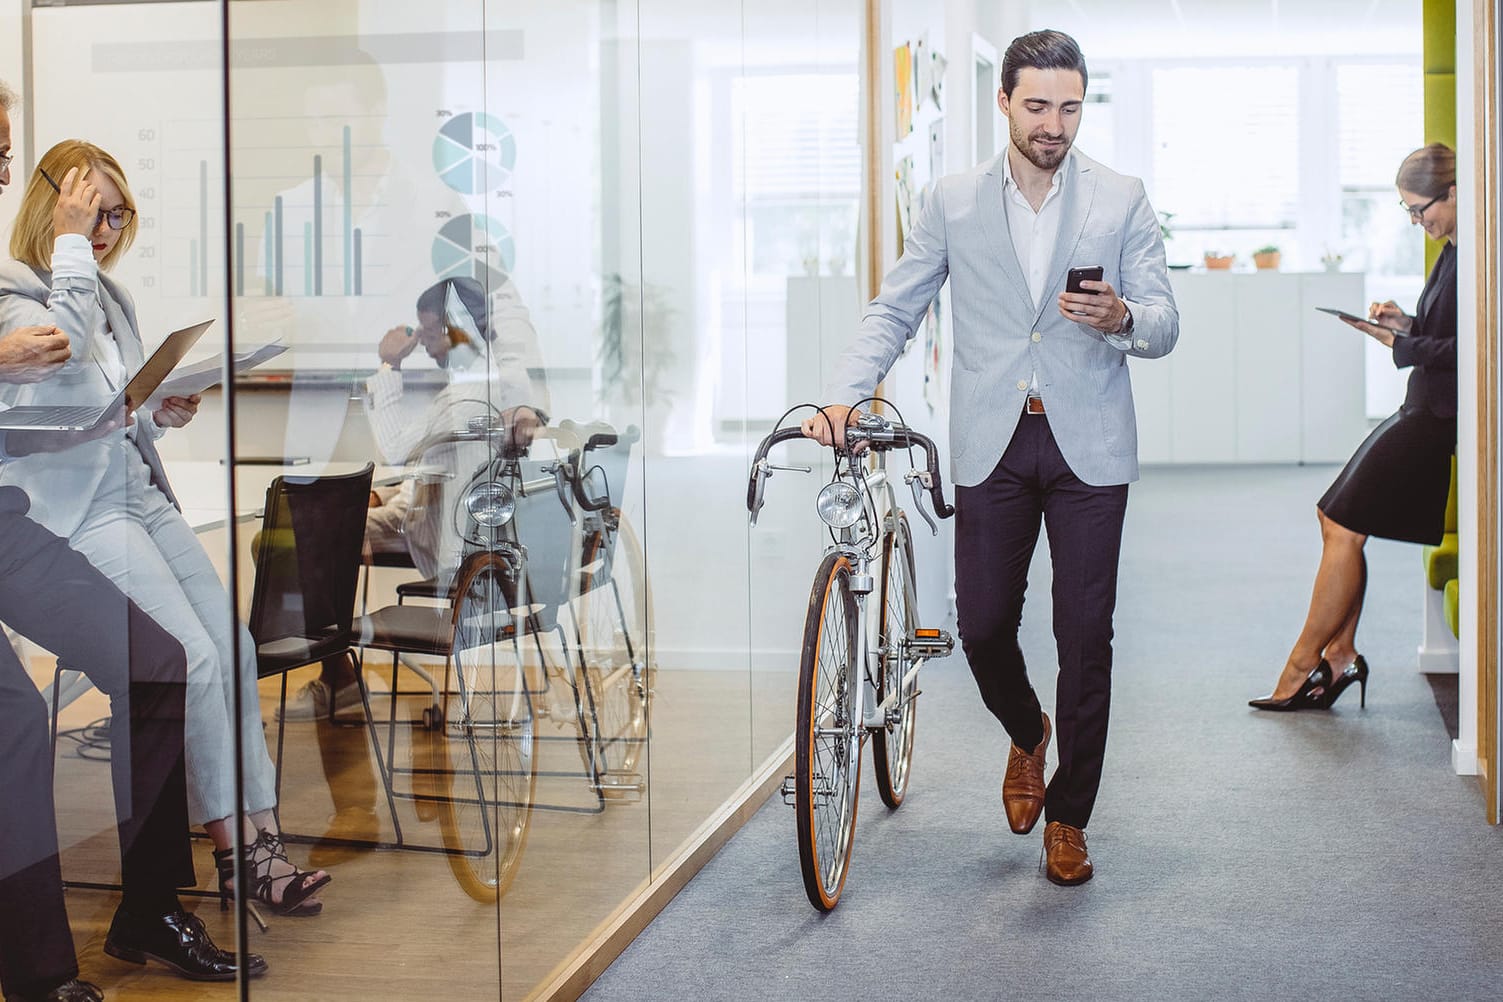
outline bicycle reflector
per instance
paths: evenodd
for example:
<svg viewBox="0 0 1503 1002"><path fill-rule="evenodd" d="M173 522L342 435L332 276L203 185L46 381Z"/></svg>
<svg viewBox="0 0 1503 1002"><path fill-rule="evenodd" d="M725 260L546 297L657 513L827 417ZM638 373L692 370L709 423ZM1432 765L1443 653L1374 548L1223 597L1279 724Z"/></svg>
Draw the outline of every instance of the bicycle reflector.
<svg viewBox="0 0 1503 1002"><path fill-rule="evenodd" d="M515 499L511 490L503 485L494 481L485 481L470 488L465 497L464 504L471 517L482 527L495 528L504 525L511 520L515 511Z"/></svg>
<svg viewBox="0 0 1503 1002"><path fill-rule="evenodd" d="M854 486L844 481L838 480L828 484L819 492L816 503L817 511L820 519L833 528L841 529L849 527L857 522L861 514L861 496Z"/></svg>

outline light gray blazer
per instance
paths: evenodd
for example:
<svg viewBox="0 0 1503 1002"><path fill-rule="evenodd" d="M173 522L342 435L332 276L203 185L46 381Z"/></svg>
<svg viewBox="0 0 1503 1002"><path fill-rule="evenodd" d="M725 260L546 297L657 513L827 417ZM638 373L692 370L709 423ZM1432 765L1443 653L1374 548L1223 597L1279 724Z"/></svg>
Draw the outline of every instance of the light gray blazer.
<svg viewBox="0 0 1503 1002"><path fill-rule="evenodd" d="M39 272L15 260L0 261L0 335L22 326L56 324L69 338L72 355L54 376L35 384L0 384L0 398L11 404L106 404L115 394L95 360L91 320L102 309L128 374L137 371L145 359L132 297L122 286L101 272L98 285L81 279L59 280L55 287L50 272ZM109 451L125 432L123 428L97 440L57 453L42 453L6 461L0 468L0 484L21 486L32 499L30 517L65 538L79 527L109 468ZM154 442L156 432L145 427L153 421L150 412L138 411L134 417L140 426L132 437L150 470L152 482L177 506Z"/></svg>
<svg viewBox="0 0 1503 1002"><path fill-rule="evenodd" d="M872 393L918 328L932 300L948 277L954 342L950 395L951 476L956 485L971 486L986 480L999 461L1016 429L1034 372L1050 427L1069 468L1084 482L1096 486L1128 483L1138 478L1136 423L1126 356L1158 358L1172 350L1178 338L1178 315L1169 284L1159 224L1140 180L1118 174L1074 150L1061 167L1061 224L1042 302L1035 306L1012 244L1004 199L1003 154L969 171L941 178L918 213L901 257L866 310L855 337L838 362L828 388L829 403L852 403ZM1094 329L1061 316L1056 304L1069 268L1102 265L1105 278L1129 304L1135 323L1129 352L1115 347Z"/></svg>

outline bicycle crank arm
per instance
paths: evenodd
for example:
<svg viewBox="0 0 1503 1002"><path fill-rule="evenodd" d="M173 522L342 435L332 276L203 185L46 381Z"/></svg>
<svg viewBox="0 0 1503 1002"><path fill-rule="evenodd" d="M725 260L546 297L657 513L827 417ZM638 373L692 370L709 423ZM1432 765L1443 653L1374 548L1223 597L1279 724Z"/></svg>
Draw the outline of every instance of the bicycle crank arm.
<svg viewBox="0 0 1503 1002"><path fill-rule="evenodd" d="M905 674L897 691L889 692L883 700L873 708L863 721L863 725L869 730L883 729L889 722L888 717L900 692L908 689L914 682L927 659L919 658ZM904 702L910 702L920 694L916 691Z"/></svg>

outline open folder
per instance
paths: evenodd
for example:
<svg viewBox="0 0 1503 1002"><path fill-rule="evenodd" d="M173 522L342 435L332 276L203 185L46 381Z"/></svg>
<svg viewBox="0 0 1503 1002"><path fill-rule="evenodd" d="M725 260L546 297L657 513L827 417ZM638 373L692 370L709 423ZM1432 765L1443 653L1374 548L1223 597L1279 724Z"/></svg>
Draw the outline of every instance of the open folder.
<svg viewBox="0 0 1503 1002"><path fill-rule="evenodd" d="M210 358L180 367L164 380L152 395L149 402L153 406L159 405L161 401L170 396L185 397L202 392L220 383L223 375L224 358L221 353ZM278 342L270 342L233 354L233 371L237 374L260 365L286 351L287 346Z"/></svg>

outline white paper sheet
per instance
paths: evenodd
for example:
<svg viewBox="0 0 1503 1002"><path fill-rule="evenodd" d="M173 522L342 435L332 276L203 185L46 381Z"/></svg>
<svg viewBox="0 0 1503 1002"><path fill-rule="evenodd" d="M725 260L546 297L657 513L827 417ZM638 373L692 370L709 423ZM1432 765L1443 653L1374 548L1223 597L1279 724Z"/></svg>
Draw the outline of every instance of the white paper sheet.
<svg viewBox="0 0 1503 1002"><path fill-rule="evenodd" d="M183 397L202 392L220 383L223 372L223 354L197 362L178 367L159 386L147 403L148 408L157 408L166 397L174 396ZM279 342L270 342L235 354L233 358L233 368L236 374L255 367L287 351L287 346Z"/></svg>

